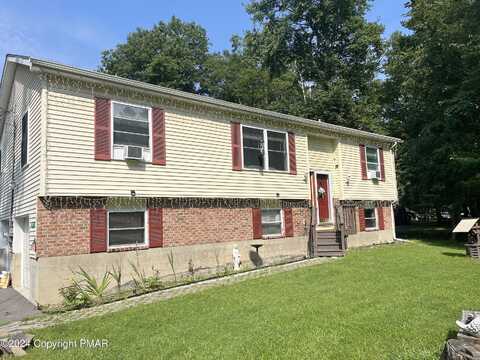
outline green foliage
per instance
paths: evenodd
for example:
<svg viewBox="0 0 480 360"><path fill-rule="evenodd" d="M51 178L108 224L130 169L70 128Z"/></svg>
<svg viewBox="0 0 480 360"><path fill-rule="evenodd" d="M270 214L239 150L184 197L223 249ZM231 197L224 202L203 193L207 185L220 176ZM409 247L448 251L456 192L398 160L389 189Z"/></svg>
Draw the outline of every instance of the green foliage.
<svg viewBox="0 0 480 360"><path fill-rule="evenodd" d="M167 255L170 266L171 267L174 278L174 282L176 283L177 281L177 277L175 267L174 255L172 250L171 249L168 255Z"/></svg>
<svg viewBox="0 0 480 360"><path fill-rule="evenodd" d="M478 279L478 263L464 256L465 250L447 242L434 242L416 242L406 245L388 245L352 251L342 260L241 282L146 305L139 305L123 311L36 331L35 336L42 340L94 338L111 338L107 349L73 347L64 351L48 351L37 347L31 350L35 359L127 358L264 359L438 359L448 333L457 331L455 321L463 310L480 308L480 300L474 289Z"/></svg>
<svg viewBox="0 0 480 360"><path fill-rule="evenodd" d="M111 277L108 271L105 272L100 282L93 276L89 275L81 266L78 271L74 273L79 276L79 280L73 278L73 285L77 287L80 291L80 296L86 304L91 303L95 304L103 302L106 292L111 281Z"/></svg>
<svg viewBox="0 0 480 360"><path fill-rule="evenodd" d="M146 276L145 271L135 264L130 262L131 267L133 271L132 278L134 285L134 291L142 293L163 288L163 284L158 276L154 275L155 276Z"/></svg>
<svg viewBox="0 0 480 360"><path fill-rule="evenodd" d="M208 49L208 41L205 30L197 24L184 22L173 16L169 22L160 22L150 30L138 29L129 35L126 43L117 45L115 49L108 50L103 52L100 70L106 73L165 86L191 92L197 92L197 88L202 76L203 67L207 57Z"/></svg>
<svg viewBox="0 0 480 360"><path fill-rule="evenodd" d="M458 212L469 207L473 214L480 214L479 184L480 180L480 99L480 27L478 21L480 14L480 3L467 0L446 0L436 1L418 0L407 4L409 11L405 25L411 32L407 34L396 33L391 37L386 66L387 77L384 87L385 112L390 132L407 140L400 150L399 170L402 202L412 208L449 206Z"/></svg>
<svg viewBox="0 0 480 360"><path fill-rule="evenodd" d="M72 279L72 285L60 289L60 294L63 298L64 305L67 309L78 308L99 304L105 301L105 297L111 280L111 274L107 270L99 283L94 276L89 275L81 266L78 271L73 272L76 277Z"/></svg>
<svg viewBox="0 0 480 360"><path fill-rule="evenodd" d="M108 272L115 281L117 286L117 291L120 292L121 290L122 282L122 278L123 272L121 264L117 264L119 265L113 265L111 270Z"/></svg>
<svg viewBox="0 0 480 360"><path fill-rule="evenodd" d="M327 0L323 1L303 0L283 0L279 1L254 0L246 8L261 29L249 35L256 38L257 50L263 61L263 65L274 75L292 73L301 91L301 96L293 96L291 100L298 103L296 114L306 117L367 130L378 130L382 127L380 109L374 85L376 75L380 69L383 46L381 35L383 28L380 24L366 21L365 14L369 5L369 0Z"/></svg>
<svg viewBox="0 0 480 360"><path fill-rule="evenodd" d="M127 42L103 53L100 70L107 73L209 96L246 105L252 106L368 130L382 131L382 127L375 75L379 70L380 61L383 45L380 35L383 28L378 24L365 21L365 14L368 4L367 0L315 1L286 0L277 2L263 0L252 2L246 7L260 30L248 31L243 37L232 36L232 50L219 53L209 53L206 31L197 24L184 22L174 17L168 23L160 22L150 30L139 29L128 36Z"/></svg>

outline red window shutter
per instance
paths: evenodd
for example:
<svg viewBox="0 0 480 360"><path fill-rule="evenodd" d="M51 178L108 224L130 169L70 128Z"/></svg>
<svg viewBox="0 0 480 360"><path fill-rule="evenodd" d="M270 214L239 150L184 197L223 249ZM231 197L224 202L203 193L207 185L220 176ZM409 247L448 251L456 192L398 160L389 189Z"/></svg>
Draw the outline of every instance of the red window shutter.
<svg viewBox="0 0 480 360"><path fill-rule="evenodd" d="M360 144L359 147L360 154L361 172L362 178L363 180L367 180L368 179L367 172L366 153L365 150L365 146L364 144Z"/></svg>
<svg viewBox="0 0 480 360"><path fill-rule="evenodd" d="M261 213L261 209L259 208L253 208L252 211L253 231L253 239L261 239L263 234L262 228Z"/></svg>
<svg viewBox="0 0 480 360"><path fill-rule="evenodd" d="M232 160L232 169L236 171L240 171L242 167L242 160L241 137L241 127L239 123L231 122L231 138Z"/></svg>
<svg viewBox="0 0 480 360"><path fill-rule="evenodd" d="M384 230L385 228L384 216L383 207L379 207L377 208L378 220L378 224L379 230Z"/></svg>
<svg viewBox="0 0 480 360"><path fill-rule="evenodd" d="M385 181L385 173L384 156L384 152L382 148L379 148L379 156L381 177L380 178L381 181Z"/></svg>
<svg viewBox="0 0 480 360"><path fill-rule="evenodd" d="M163 247L163 208L148 208L148 216L149 238L149 248Z"/></svg>
<svg viewBox="0 0 480 360"><path fill-rule="evenodd" d="M111 111L110 100L96 97L95 100L94 125L94 140L95 156L95 160L111 160Z"/></svg>
<svg viewBox="0 0 480 360"><path fill-rule="evenodd" d="M152 111L152 164L157 165L166 165L166 148L165 125L165 114L163 109L153 108Z"/></svg>
<svg viewBox="0 0 480 360"><path fill-rule="evenodd" d="M285 234L286 237L293 237L294 235L293 213L293 210L290 208L285 208L284 211Z"/></svg>
<svg viewBox="0 0 480 360"><path fill-rule="evenodd" d="M90 253L107 252L107 209L90 209Z"/></svg>
<svg viewBox="0 0 480 360"><path fill-rule="evenodd" d="M290 174L295 175L297 174L296 157L295 135L295 134L290 132L288 134L289 160L289 162Z"/></svg>
<svg viewBox="0 0 480 360"><path fill-rule="evenodd" d="M363 208L359 208L359 230L361 231L365 231L366 226L365 221L365 212Z"/></svg>

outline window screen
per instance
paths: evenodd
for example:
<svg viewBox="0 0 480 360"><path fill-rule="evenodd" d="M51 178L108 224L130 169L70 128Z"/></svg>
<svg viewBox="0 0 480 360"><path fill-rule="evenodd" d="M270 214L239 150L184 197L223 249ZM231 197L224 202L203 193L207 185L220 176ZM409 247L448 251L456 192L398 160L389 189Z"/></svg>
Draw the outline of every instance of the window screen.
<svg viewBox="0 0 480 360"><path fill-rule="evenodd" d="M262 209L262 231L263 235L278 235L282 234L282 222L281 209Z"/></svg>
<svg viewBox="0 0 480 360"><path fill-rule="evenodd" d="M149 110L145 108L128 105L113 103L113 119L114 145L129 145L147 148L149 147Z"/></svg>
<svg viewBox="0 0 480 360"><path fill-rule="evenodd" d="M145 244L145 213L143 210L138 212L109 212L109 246L117 246L140 245Z"/></svg>

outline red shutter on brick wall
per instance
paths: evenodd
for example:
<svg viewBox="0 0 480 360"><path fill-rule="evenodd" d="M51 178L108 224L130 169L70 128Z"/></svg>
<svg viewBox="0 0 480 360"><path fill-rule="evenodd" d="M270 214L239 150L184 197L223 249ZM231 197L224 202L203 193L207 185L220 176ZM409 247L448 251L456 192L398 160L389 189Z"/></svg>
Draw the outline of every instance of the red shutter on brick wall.
<svg viewBox="0 0 480 360"><path fill-rule="evenodd" d="M385 229L385 225L384 216L383 207L378 207L377 210L378 217L378 221L379 225L378 224L379 230L383 230Z"/></svg>
<svg viewBox="0 0 480 360"><path fill-rule="evenodd" d="M253 239L261 239L263 234L262 228L261 213L261 209L259 208L253 208L252 211L253 232Z"/></svg>
<svg viewBox="0 0 480 360"><path fill-rule="evenodd" d="M95 160L111 160L111 114L110 100L101 98L95 98L94 128L94 140L95 156Z"/></svg>
<svg viewBox="0 0 480 360"><path fill-rule="evenodd" d="M105 252L107 249L107 209L90 209L90 252L92 253Z"/></svg>
<svg viewBox="0 0 480 360"><path fill-rule="evenodd" d="M165 114L163 109L153 108L152 111L152 164L157 165L166 165L166 147L165 124Z"/></svg>
<svg viewBox="0 0 480 360"><path fill-rule="evenodd" d="M293 210L290 208L285 208L284 211L285 234L286 237L293 237L294 235L293 213Z"/></svg>
<svg viewBox="0 0 480 360"><path fill-rule="evenodd" d="M149 240L149 247L152 248L159 247L163 247L163 208L149 208L148 211Z"/></svg>
<svg viewBox="0 0 480 360"><path fill-rule="evenodd" d="M359 147L360 154L361 172L362 178L363 180L367 180L368 179L367 172L367 166L366 159L365 146L364 144L360 144Z"/></svg>
<svg viewBox="0 0 480 360"><path fill-rule="evenodd" d="M365 231L366 224L365 223L365 212L363 208L359 208L359 230L361 231Z"/></svg>
<svg viewBox="0 0 480 360"><path fill-rule="evenodd" d="M242 160L241 137L241 127L239 123L231 122L231 138L232 160L232 169L236 171L240 171L242 167Z"/></svg>
<svg viewBox="0 0 480 360"><path fill-rule="evenodd" d="M380 170L381 175L380 179L381 181L385 181L385 173L384 156L384 152L382 148L379 148L379 152Z"/></svg>
<svg viewBox="0 0 480 360"><path fill-rule="evenodd" d="M289 162L290 174L295 175L297 174L296 157L296 155L295 134L290 132L288 134L289 160Z"/></svg>

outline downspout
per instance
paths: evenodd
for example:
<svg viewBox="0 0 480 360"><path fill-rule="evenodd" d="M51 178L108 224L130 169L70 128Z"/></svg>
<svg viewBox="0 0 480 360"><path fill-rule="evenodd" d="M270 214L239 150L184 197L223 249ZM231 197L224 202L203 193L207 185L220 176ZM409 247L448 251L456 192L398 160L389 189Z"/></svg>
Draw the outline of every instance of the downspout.
<svg viewBox="0 0 480 360"><path fill-rule="evenodd" d="M9 228L8 247L9 246L7 263L10 264L10 257L13 253L13 237L9 235L12 234L13 230L14 222L14 212L15 190L15 170L16 158L15 149L17 133L17 125L15 119L15 111L13 111L13 115L11 112L7 111L12 117L13 134L11 150L12 152L12 168L11 181L10 185L11 189L10 200Z"/></svg>
<svg viewBox="0 0 480 360"><path fill-rule="evenodd" d="M392 158L391 166L392 174L394 174L395 178L395 187L396 197L398 201L398 194L397 179L396 175L395 158L395 149L398 144L396 141L392 146L391 148ZM397 238L396 233L396 227L393 206L391 203L390 207L391 213L392 233L393 239L394 241L403 242L409 242L409 240Z"/></svg>
<svg viewBox="0 0 480 360"><path fill-rule="evenodd" d="M13 129L13 135L11 151L12 151L12 166L11 181L10 185L11 189L10 208L9 221L10 221L9 228L9 233L13 233L14 217L15 187L15 176L16 154L15 150L16 148L17 126L16 121L16 108L14 103L13 107L13 111L7 110L7 114L6 119L7 121L9 114L11 117ZM16 65L13 76L13 88L9 98L8 103L10 103L11 99L15 99L16 93L15 81L16 77L17 69ZM10 252L14 253L13 252L13 237L9 237L9 244Z"/></svg>

